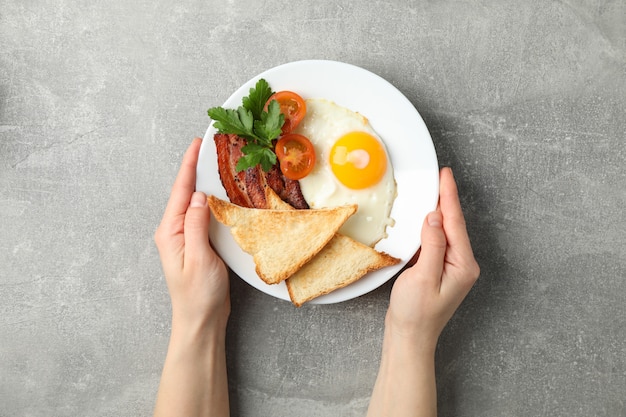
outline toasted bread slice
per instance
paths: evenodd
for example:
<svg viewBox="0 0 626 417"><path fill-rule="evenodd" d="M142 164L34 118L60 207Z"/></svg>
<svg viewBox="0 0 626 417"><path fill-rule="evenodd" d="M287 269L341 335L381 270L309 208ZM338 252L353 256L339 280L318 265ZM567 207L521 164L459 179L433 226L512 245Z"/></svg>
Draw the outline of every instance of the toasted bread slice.
<svg viewBox="0 0 626 417"><path fill-rule="evenodd" d="M369 272L399 263L401 260L381 252L341 234L336 234L329 243L310 261L286 280L287 287L291 301L298 307L310 300L348 285L358 280Z"/></svg>
<svg viewBox="0 0 626 417"><path fill-rule="evenodd" d="M322 250L299 270L286 280L286 283L290 298L294 304L299 307L306 302L319 296L326 294L355 282L369 272L399 263L401 260L384 253L379 252L344 235L337 233ZM282 200L271 188L267 187L266 192L266 199L269 208L288 210L293 208Z"/></svg>
<svg viewBox="0 0 626 417"><path fill-rule="evenodd" d="M357 205L348 205L330 209L310 210L273 210L245 208L225 201L213 196L208 196L208 203L216 219L229 227L235 240L244 251L252 255L258 276L267 284L274 284L284 280L293 274L320 251L349 217L356 212Z"/></svg>
<svg viewBox="0 0 626 417"><path fill-rule="evenodd" d="M267 207L267 209L278 210L295 210L295 208L288 203L282 200L278 194L270 187L266 185L265 189L265 196Z"/></svg>

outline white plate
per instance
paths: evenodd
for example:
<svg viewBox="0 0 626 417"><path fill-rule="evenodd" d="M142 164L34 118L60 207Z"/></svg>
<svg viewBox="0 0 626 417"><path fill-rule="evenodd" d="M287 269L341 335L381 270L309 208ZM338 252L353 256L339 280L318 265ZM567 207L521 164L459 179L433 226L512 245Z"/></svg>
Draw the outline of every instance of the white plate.
<svg viewBox="0 0 626 417"><path fill-rule="evenodd" d="M376 249L402 259L400 264L370 273L355 283L309 302L323 304L342 302L365 294L377 288L398 273L417 251L421 243L420 235L422 223L427 213L435 209L438 199L439 179L437 158L430 135L421 117L407 98L389 82L364 69L340 62L317 60L306 60L284 64L259 74L239 88L221 107L236 108L241 105L241 101L260 78L266 79L273 91L288 90L295 91L305 98L324 98L364 115L386 144L391 160L397 185L398 194L390 214L396 225L387 228L388 236L376 245ZM241 250L232 237L228 228L212 219L210 237L213 246L229 267L239 276L254 287L272 296L285 300L290 300L285 284L267 285L256 274L252 257ZM200 152L197 170L197 190L228 200L218 174L215 145L213 138L216 131L211 123L205 135Z"/></svg>

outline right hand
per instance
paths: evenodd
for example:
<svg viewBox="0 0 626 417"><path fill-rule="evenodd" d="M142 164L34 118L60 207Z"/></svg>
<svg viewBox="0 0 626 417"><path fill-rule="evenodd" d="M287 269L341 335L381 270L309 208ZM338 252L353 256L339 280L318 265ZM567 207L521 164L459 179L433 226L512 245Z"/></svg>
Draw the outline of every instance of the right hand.
<svg viewBox="0 0 626 417"><path fill-rule="evenodd" d="M437 210L428 214L424 222L421 235L422 241L421 249L416 263L401 274L393 285L386 321L389 330L403 337L408 337L433 353L440 334L479 276L480 270L473 254L458 196L457 188L451 169L445 168L440 171L440 198Z"/></svg>

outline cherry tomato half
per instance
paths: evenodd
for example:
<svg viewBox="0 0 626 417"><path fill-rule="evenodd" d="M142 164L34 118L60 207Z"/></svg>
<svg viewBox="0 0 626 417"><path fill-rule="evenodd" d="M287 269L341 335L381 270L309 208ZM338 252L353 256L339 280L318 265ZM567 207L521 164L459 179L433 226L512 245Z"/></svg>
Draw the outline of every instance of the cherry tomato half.
<svg viewBox="0 0 626 417"><path fill-rule="evenodd" d="M285 120L281 130L283 135L293 131L303 119L306 113L306 105L304 99L296 93L289 91L280 91L273 94L268 100L265 105L265 111L273 99L279 102L281 113L285 115Z"/></svg>
<svg viewBox="0 0 626 417"><path fill-rule="evenodd" d="M281 137L276 144L275 151L279 161L282 173L288 178L294 180L298 180L308 175L312 170L315 164L316 156L312 143L304 136L297 134L288 134Z"/></svg>

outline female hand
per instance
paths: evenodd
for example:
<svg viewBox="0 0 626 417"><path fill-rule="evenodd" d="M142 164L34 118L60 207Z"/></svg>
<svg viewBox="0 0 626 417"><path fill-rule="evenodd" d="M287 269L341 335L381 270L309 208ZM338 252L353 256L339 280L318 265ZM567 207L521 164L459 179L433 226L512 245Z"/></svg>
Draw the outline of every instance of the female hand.
<svg viewBox="0 0 626 417"><path fill-rule="evenodd" d="M421 250L416 263L401 274L394 284L387 313L381 365L368 410L368 417L381 416L437 416L437 406L435 371L435 351L439 335L472 286L479 274L479 268L474 258L461 209L455 182L450 169L443 169L440 174L440 198L437 210L428 214L424 222L421 235L422 241Z"/></svg>
<svg viewBox="0 0 626 417"><path fill-rule="evenodd" d="M227 271L223 262L210 246L208 236L210 215L205 193L195 192L196 168L201 139L196 138L185 153L180 170L173 186L170 198L160 225L155 233L155 237L172 302L172 316L173 326L178 325L200 327L207 325L216 325L224 330L230 311L229 284Z"/></svg>
<svg viewBox="0 0 626 417"><path fill-rule="evenodd" d="M439 336L445 326L469 291L479 275L479 267L474 258L458 196L458 191L450 168L443 168L440 173L440 198L437 210L429 214L423 223L421 250L416 264L403 272L393 286L386 324L391 331L420 342L425 348L434 350Z"/></svg>
<svg viewBox="0 0 626 417"><path fill-rule="evenodd" d="M210 215L206 197L202 192L195 192L196 169L201 139L195 139L185 154L161 223L155 233L155 237L172 302L172 329L155 408L154 416L190 415L197 416L229 416L229 407L225 347L226 326L230 310L229 284L227 271L224 264L210 246L208 237Z"/></svg>

